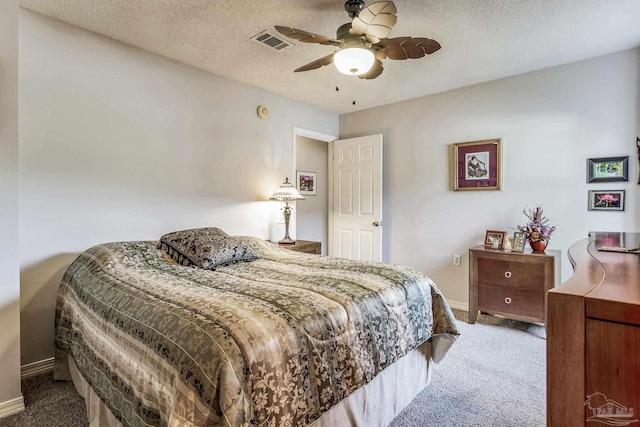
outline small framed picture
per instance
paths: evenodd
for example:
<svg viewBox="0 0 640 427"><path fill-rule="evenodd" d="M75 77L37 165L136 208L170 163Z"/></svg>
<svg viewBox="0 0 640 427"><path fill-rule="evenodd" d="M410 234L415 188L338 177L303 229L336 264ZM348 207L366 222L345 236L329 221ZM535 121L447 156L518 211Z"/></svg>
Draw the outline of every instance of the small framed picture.
<svg viewBox="0 0 640 427"><path fill-rule="evenodd" d="M621 157L591 158L587 159L587 183L624 181L628 181L628 156Z"/></svg>
<svg viewBox="0 0 640 427"><path fill-rule="evenodd" d="M588 194L588 210L613 211L624 211L625 207L625 190L590 190Z"/></svg>
<svg viewBox="0 0 640 427"><path fill-rule="evenodd" d="M502 160L501 151L501 139L493 139L489 140L477 141L459 143L452 144L452 163L451 168L452 186L454 191L469 190L500 190L502 179L501 164Z"/></svg>
<svg viewBox="0 0 640 427"><path fill-rule="evenodd" d="M490 247L494 249L498 249L502 247L506 232L502 231L488 230L486 232L484 244L485 247Z"/></svg>
<svg viewBox="0 0 640 427"><path fill-rule="evenodd" d="M525 232L514 232L513 238L512 251L515 252L524 252L525 245L526 241L526 237L527 237Z"/></svg>
<svg viewBox="0 0 640 427"><path fill-rule="evenodd" d="M303 195L317 195L317 172L297 171L296 174L297 190Z"/></svg>

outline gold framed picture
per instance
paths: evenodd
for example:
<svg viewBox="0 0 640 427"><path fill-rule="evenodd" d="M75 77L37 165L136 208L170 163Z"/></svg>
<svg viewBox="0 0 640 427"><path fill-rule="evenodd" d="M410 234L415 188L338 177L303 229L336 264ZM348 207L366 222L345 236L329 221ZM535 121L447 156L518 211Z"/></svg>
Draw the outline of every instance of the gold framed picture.
<svg viewBox="0 0 640 427"><path fill-rule="evenodd" d="M501 139L492 139L488 140L458 143L452 144L452 186L454 191L479 190L500 190L502 183L502 170Z"/></svg>

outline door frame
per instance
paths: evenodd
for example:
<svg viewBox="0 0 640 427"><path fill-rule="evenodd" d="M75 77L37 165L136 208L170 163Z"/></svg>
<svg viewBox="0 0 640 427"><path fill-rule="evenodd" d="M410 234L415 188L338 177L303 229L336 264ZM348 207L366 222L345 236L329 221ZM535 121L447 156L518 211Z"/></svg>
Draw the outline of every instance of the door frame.
<svg viewBox="0 0 640 427"><path fill-rule="evenodd" d="M339 136L322 133L294 126L292 138L292 172L293 180L295 181L297 166L297 137L300 136L312 139L326 142L328 149L328 163L327 167L328 181L327 195L328 199L327 204L328 210L327 214L328 218L327 231L327 255L331 256L333 253L333 239L332 235L333 229L333 218L332 220L333 205L333 142L339 139ZM297 228L296 233L297 236Z"/></svg>

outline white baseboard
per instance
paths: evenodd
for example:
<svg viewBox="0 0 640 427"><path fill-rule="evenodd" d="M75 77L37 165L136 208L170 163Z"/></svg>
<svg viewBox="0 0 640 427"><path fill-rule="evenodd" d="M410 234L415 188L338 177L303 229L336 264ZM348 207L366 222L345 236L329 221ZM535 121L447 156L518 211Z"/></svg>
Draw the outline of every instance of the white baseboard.
<svg viewBox="0 0 640 427"><path fill-rule="evenodd" d="M468 303L455 301L449 300L447 300L448 303L451 308L467 311L469 310Z"/></svg>
<svg viewBox="0 0 640 427"><path fill-rule="evenodd" d="M53 371L54 367L54 357L50 358L28 364L21 366L21 379ZM19 413L25 410L24 399L22 395L20 397L4 402L0 402L0 419L6 417Z"/></svg>
<svg viewBox="0 0 640 427"><path fill-rule="evenodd" d="M28 364L21 366L21 377L22 379L40 374L49 372L53 371L54 367L54 359L53 357Z"/></svg>
<svg viewBox="0 0 640 427"><path fill-rule="evenodd" d="M19 413L25 410L24 399L22 395L20 397L4 402L0 402L0 419L6 417Z"/></svg>

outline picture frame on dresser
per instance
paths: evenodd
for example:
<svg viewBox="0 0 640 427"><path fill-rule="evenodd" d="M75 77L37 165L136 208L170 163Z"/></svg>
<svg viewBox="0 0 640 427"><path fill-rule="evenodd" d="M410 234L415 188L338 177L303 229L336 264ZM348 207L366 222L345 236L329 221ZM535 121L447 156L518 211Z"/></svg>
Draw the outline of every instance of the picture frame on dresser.
<svg viewBox="0 0 640 427"><path fill-rule="evenodd" d="M507 232L501 231L491 230L487 230L485 235L484 246L489 247L496 249L502 247L506 233Z"/></svg>
<svg viewBox="0 0 640 427"><path fill-rule="evenodd" d="M512 248L512 252L516 252L523 253L525 248L526 240L526 233L524 232L514 232Z"/></svg>

